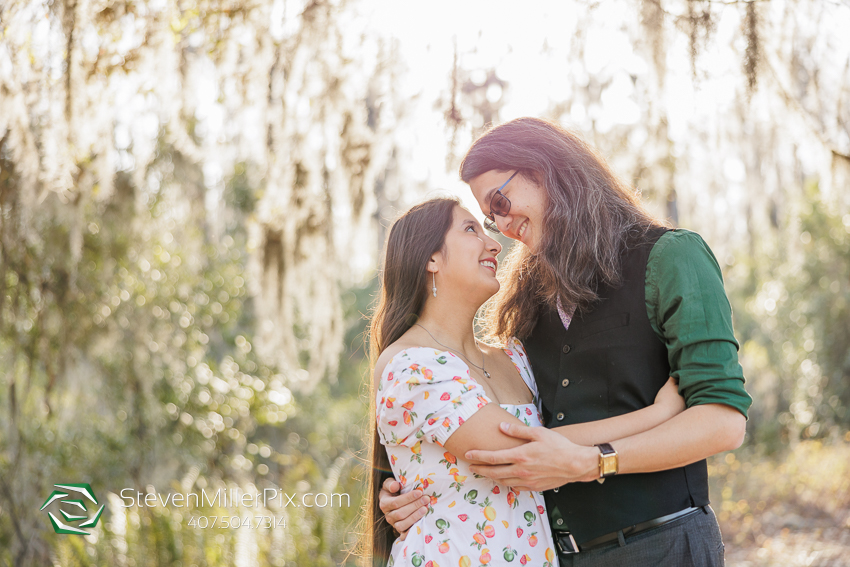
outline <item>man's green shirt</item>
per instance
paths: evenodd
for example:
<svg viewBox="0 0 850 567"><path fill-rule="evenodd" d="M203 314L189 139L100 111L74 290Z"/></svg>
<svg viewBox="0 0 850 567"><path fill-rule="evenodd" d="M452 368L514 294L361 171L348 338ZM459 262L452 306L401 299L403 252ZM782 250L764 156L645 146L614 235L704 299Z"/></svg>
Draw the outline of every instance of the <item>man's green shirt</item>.
<svg viewBox="0 0 850 567"><path fill-rule="evenodd" d="M718 262L706 243L698 234L684 229L675 229L667 232L660 237L652 249L648 258L645 279L645 302L650 323L656 335L666 344L671 373L679 382L679 391L688 406L717 403L733 407L746 417L753 400L744 388L745 379L737 355L739 345L733 334L731 306L724 289L721 271ZM555 507L548 512L553 529L566 529L559 510Z"/></svg>
<svg viewBox="0 0 850 567"><path fill-rule="evenodd" d="M655 332L666 345L671 373L679 382L679 391L685 399L687 407L702 404L720 403L735 408L746 417L752 400L744 388L744 378L737 354L739 345L734 336L732 324L732 310L723 286L722 274L716 258L699 234L686 230L678 229L669 231L660 237L650 252L647 264L645 282L645 299L649 320Z"/></svg>

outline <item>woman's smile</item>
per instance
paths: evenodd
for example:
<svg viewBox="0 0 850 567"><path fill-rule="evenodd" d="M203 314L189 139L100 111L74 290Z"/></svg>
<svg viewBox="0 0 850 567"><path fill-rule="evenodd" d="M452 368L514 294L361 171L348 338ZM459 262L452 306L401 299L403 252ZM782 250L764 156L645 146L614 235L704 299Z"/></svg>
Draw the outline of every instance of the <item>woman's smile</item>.
<svg viewBox="0 0 850 567"><path fill-rule="evenodd" d="M493 274L495 274L497 269L497 260L494 258L488 258L480 262L480 265L493 271Z"/></svg>

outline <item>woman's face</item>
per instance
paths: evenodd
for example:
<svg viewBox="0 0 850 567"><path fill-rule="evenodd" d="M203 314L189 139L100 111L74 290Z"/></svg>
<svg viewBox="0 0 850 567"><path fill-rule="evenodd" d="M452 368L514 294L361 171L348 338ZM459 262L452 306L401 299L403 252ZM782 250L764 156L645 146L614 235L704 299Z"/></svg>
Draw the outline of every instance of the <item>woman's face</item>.
<svg viewBox="0 0 850 567"><path fill-rule="evenodd" d="M534 251L542 239L542 225L546 200L545 190L532 179L518 173L500 192L511 202L509 213L504 216L494 215L495 222L501 233L508 237L518 240ZM514 174L515 170L500 171L490 170L470 180L469 185L481 209L485 216L490 214L490 203L498 188Z"/></svg>
<svg viewBox="0 0 850 567"><path fill-rule="evenodd" d="M497 262L496 257L501 252L501 245L489 236L473 215L461 206L454 207L452 224L446 235L445 244L445 253L437 253L434 258L436 263L438 288L443 285L450 289L460 290L466 295L481 290L481 303L498 291L499 283L496 277Z"/></svg>

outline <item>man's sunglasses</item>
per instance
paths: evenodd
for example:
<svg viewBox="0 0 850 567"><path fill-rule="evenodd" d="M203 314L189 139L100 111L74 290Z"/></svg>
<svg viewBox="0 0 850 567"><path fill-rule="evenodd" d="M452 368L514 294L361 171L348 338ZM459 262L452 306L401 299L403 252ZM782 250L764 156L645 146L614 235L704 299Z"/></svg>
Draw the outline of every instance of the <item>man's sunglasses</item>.
<svg viewBox="0 0 850 567"><path fill-rule="evenodd" d="M483 225L486 229L497 234L501 234L496 224L494 215L505 216L509 213L511 206L511 201L501 192L505 187L519 172L518 170L508 178L496 191L490 201L490 213L485 218Z"/></svg>

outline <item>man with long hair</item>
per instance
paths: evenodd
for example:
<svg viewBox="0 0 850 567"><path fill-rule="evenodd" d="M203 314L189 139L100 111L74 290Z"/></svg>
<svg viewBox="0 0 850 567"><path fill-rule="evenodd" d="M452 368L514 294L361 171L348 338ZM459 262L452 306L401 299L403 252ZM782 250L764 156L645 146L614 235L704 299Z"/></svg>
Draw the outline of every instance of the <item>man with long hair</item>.
<svg viewBox="0 0 850 567"><path fill-rule="evenodd" d="M746 392L732 327L731 312L718 263L705 242L694 232L671 228L645 212L633 190L615 176L599 154L576 135L551 122L524 117L493 128L476 140L461 163L461 176L475 195L489 228L519 241L505 261L504 284L485 316L488 336L501 340L515 336L525 343L541 396L544 425L549 428L621 415L646 407L670 375L677 379L688 408L676 417L644 433L590 447L576 447L548 429L506 426L502 432L530 442L505 451L470 451L465 458L487 464L472 466L473 471L518 489L543 490L562 565L723 565L723 546L717 523L709 505L706 457L741 446L751 399ZM383 491L380 504L390 524L404 528L412 503Z"/></svg>

